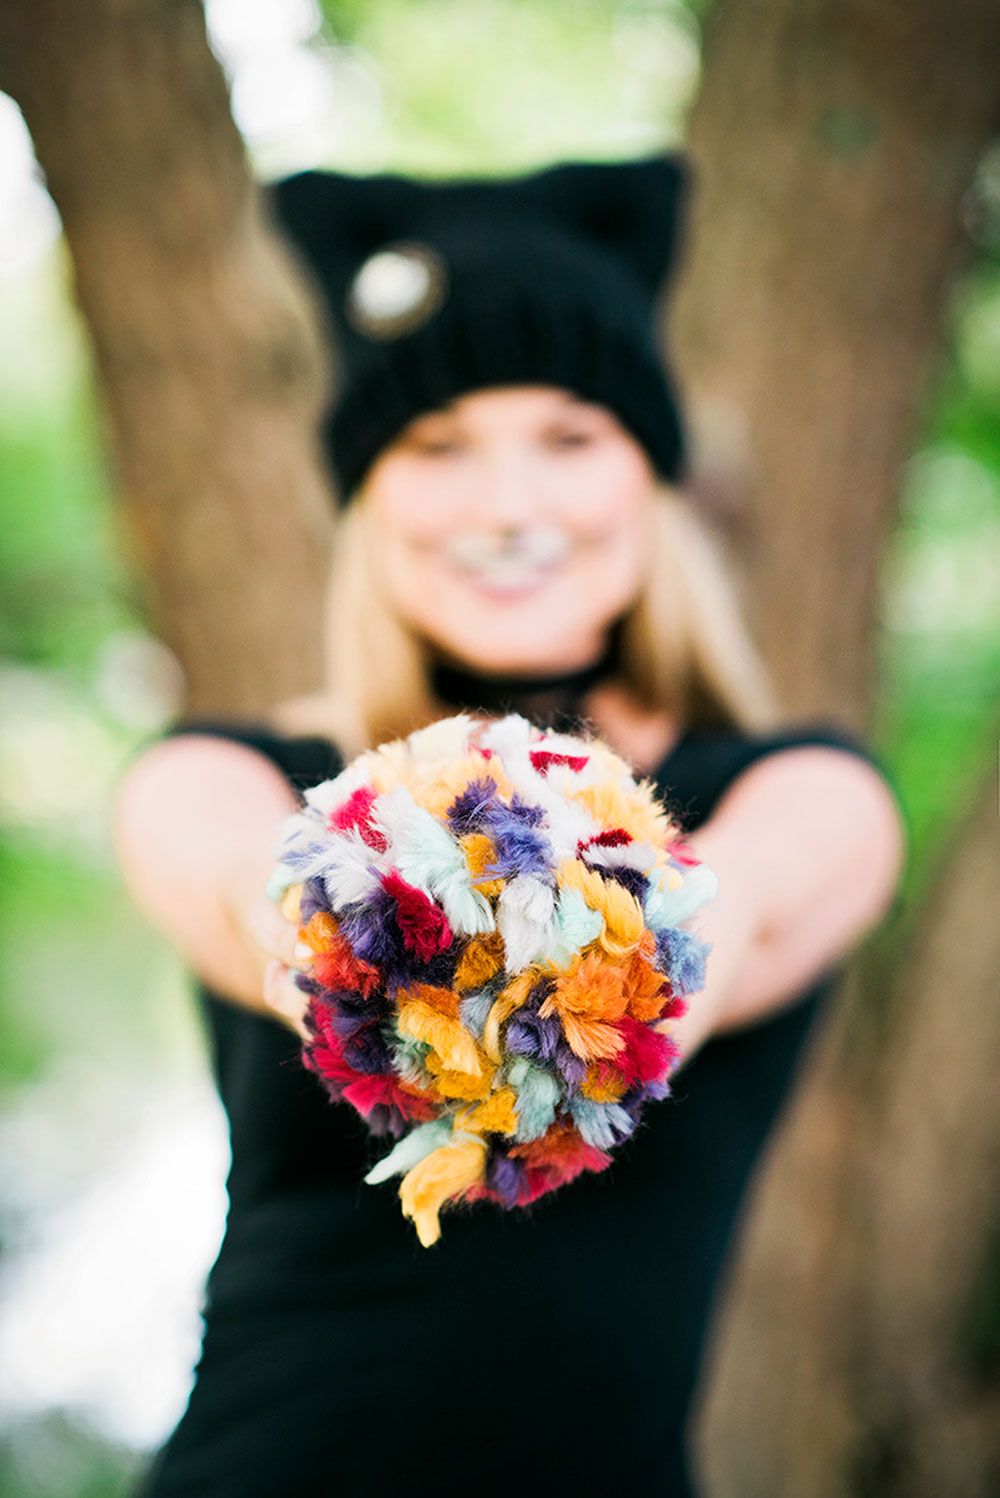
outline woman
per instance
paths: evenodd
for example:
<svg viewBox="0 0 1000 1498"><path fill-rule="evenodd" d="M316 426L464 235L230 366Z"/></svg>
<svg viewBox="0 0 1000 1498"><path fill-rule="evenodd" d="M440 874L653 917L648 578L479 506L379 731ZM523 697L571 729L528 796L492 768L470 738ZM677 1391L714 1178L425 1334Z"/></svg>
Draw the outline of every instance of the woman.
<svg viewBox="0 0 1000 1498"><path fill-rule="evenodd" d="M116 849L129 890L150 919L182 951L198 981L234 1148L226 1238L209 1280L204 1347L188 1410L146 1477L146 1498L428 1493L464 1486L481 1494L531 1492L542 1482L577 1492L692 1492L685 1433L711 1306L746 1186L836 965L889 908L905 848L898 805L882 769L858 739L828 723L781 727L713 543L680 489L684 448L676 398L655 347L656 301L672 260L683 172L672 156L614 165L566 164L511 181L436 183L308 172L276 186L274 205L327 302L342 363L342 383L323 433L342 502L326 615L327 679L319 697L285 703L269 724L188 720L138 757L121 780L115 811ZM711 945L706 984L680 1025L684 1061L670 1101L655 1108L609 1170L578 1179L526 1211L453 1211L440 1244L421 1248L390 1190L362 1185L372 1155L361 1120L329 1102L298 1060L304 997L293 984L297 934L262 896L281 820L298 806L298 789L336 773L350 753L463 706L594 728L660 786L698 854L719 876L719 896L696 928Z"/></svg>

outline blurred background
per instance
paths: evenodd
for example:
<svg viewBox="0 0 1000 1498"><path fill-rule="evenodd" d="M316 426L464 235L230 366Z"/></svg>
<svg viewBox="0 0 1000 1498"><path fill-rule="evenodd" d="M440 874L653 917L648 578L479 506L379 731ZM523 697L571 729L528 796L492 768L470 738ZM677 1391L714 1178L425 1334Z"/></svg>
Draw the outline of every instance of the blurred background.
<svg viewBox="0 0 1000 1498"><path fill-rule="evenodd" d="M164 1438L183 1409L198 1348L200 1287L223 1232L225 1124L207 1076L203 1032L179 961L127 903L116 877L107 828L109 793L125 759L178 713L184 684L176 659L151 633L116 528L96 383L60 226L17 104L0 93L0 1262L0 1491L8 1498L71 1498L122 1493L142 1456ZM207 0L209 39L230 84L233 113L260 179L315 165L439 174L525 169L569 155L608 159L684 142L688 112L698 92L706 5L647 0L528 4L513 0L367 0L321 6L314 0ZM917 886L943 844L976 764L1000 679L1000 144L984 152L965 216L969 253L947 304L944 348L906 470L900 512L880 583L879 693L872 736L904 799L915 845L908 878Z"/></svg>

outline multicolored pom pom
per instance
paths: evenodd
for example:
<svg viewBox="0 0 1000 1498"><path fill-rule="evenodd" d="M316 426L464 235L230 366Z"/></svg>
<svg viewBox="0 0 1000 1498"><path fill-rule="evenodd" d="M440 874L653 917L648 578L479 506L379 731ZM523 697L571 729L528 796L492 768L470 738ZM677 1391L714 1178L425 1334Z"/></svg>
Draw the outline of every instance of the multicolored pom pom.
<svg viewBox="0 0 1000 1498"><path fill-rule="evenodd" d="M489 721L461 714L362 754L334 778L304 791L304 807L286 820L267 889L313 954L308 973L296 973L296 983L309 997L303 1060L335 1100L351 1103L375 1134L397 1142L364 1178L373 1185L402 1174L399 1198L424 1247L440 1237L439 1212L446 1203L487 1199L511 1210L611 1162L613 1150L636 1129L644 1102L665 1098L680 1054L671 1032L690 995L704 986L708 946L680 924L718 891L716 875L696 859L649 782L636 780L626 762L599 740L541 730L519 715Z"/></svg>

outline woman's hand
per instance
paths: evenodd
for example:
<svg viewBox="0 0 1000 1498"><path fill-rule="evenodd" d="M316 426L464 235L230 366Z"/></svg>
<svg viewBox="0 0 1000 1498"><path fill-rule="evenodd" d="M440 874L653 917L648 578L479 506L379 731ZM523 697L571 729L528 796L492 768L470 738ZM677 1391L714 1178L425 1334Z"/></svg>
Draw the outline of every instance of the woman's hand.
<svg viewBox="0 0 1000 1498"><path fill-rule="evenodd" d="M245 918L246 929L251 938L268 959L263 972L263 998L269 1009L305 1041L314 1039L304 1022L304 1016L309 1003L309 995L297 988L294 978L295 971L310 972L313 954L310 949L298 939L298 926L286 918L271 898L261 895L249 908Z"/></svg>

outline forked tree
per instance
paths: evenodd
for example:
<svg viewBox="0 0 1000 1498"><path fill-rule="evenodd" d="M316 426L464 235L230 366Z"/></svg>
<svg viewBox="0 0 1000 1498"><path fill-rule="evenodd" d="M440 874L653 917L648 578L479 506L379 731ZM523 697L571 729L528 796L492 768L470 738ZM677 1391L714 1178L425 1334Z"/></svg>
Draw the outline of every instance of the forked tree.
<svg viewBox="0 0 1000 1498"><path fill-rule="evenodd" d="M980 153L1000 124L1000 6L982 0L718 0L706 34L703 84L688 134L699 181L684 272L669 312L681 379L705 445L700 498L714 501L754 627L790 714L832 710L864 730L873 705L879 574L938 339L945 297L963 250L962 205ZM982 790L956 811L952 840L921 905L857 953L757 1180L709 1362L695 1444L710 1498L984 1498L1000 1486L997 1182L1000 1178L1000 938L994 733L983 744ZM78 302L91 336L124 534L152 623L187 673L187 711L251 716L320 682L319 618L331 519L314 421L334 377L315 297L264 216L196 0L9 0L0 12L0 83L21 105L63 222ZM709 481L725 453L726 485Z"/></svg>

